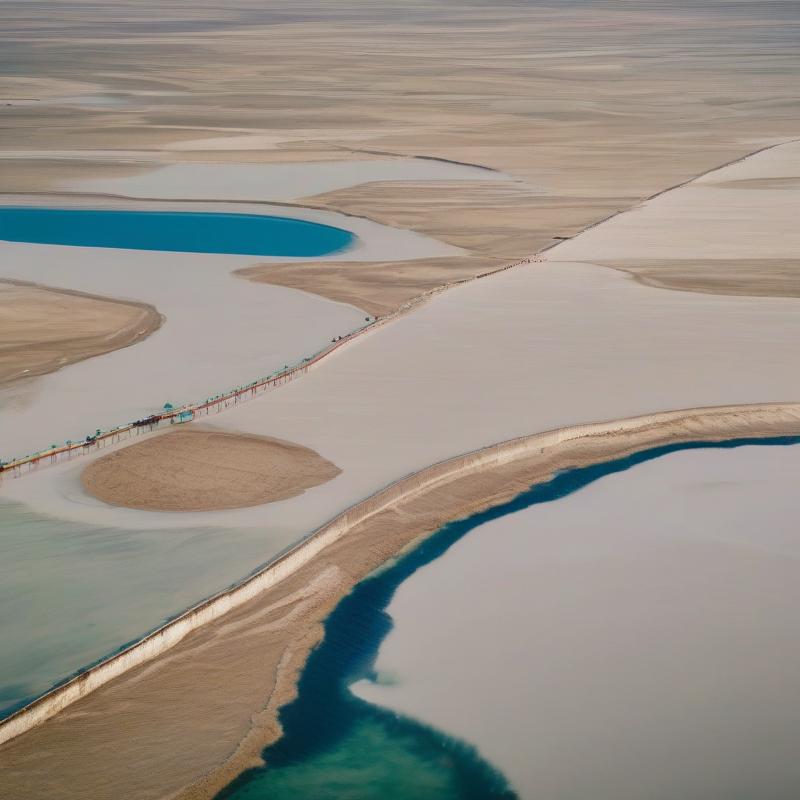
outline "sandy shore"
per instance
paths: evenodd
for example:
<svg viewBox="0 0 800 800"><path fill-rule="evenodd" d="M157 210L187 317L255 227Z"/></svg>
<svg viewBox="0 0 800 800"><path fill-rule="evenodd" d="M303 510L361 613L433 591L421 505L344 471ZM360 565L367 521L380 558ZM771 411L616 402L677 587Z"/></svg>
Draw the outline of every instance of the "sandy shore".
<svg viewBox="0 0 800 800"><path fill-rule="evenodd" d="M677 290L736 296L771 297L800 297L800 261L793 259L686 259L623 260L603 264L628 273L646 285Z"/></svg>
<svg viewBox="0 0 800 800"><path fill-rule="evenodd" d="M253 506L297 496L309 488L328 482L339 474L341 470L312 450L283 440L192 427L149 439L109 454L91 463L82 473L82 483L88 493L108 504L149 511L208 511Z"/></svg>
<svg viewBox="0 0 800 800"><path fill-rule="evenodd" d="M321 623L342 595L365 575L421 537L439 528L445 522L497 504L561 469L603 461L664 443L800 434L800 406L794 403L760 406L695 409L602 424L587 435L565 430L557 439L543 438L541 450L534 443L519 460L495 462L490 469L466 469L421 490L414 490L363 521L280 584L186 638L164 656L126 674L75 704L63 713L0 748L0 788L14 798L113 798L121 794L133 798L209 798L246 767L259 763L261 749L280 734L276 711L294 696L297 673L322 631ZM48 770L36 769L43 751L48 753ZM409 485L424 485L424 470Z"/></svg>
<svg viewBox="0 0 800 800"><path fill-rule="evenodd" d="M165 319L152 304L120 300L64 289L59 289L16 281L0 281L0 386L18 379L42 375L83 360L126 347L144 339L161 327Z"/></svg>
<svg viewBox="0 0 800 800"><path fill-rule="evenodd" d="M269 264L248 267L236 272L237 276L256 282L288 287L314 293L330 299L351 304L374 316L382 316L395 311L403 305L428 292L448 283L468 279L501 266L504 262L497 258L465 255L456 257L446 257L401 261L376 261L368 262L342 261Z"/></svg>

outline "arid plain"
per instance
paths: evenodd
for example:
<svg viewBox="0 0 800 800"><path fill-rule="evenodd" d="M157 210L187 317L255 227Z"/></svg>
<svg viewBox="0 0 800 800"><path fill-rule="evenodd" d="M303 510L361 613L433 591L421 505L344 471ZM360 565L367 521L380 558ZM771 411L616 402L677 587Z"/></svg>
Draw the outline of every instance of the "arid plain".
<svg viewBox="0 0 800 800"><path fill-rule="evenodd" d="M3 204L280 213L342 226L359 237L354 249L319 259L202 257L2 242L0 297L0 412L15 456L48 445L63 423L112 425L159 408L165 399L193 402L294 360L377 317L389 319L294 383L212 421L2 484L2 496L52 519L142 529L180 525L264 528L264 561L344 509L408 474L501 440L609 420L602 441L469 474L393 506L278 586L0 749L0 791L16 798L210 797L249 765L280 731L276 710L294 695L297 676L330 608L364 575L446 521L498 503L565 466L593 463L668 441L797 434L798 377L789 366L796 355L800 285L796 215L800 190L796 38L799 21L793 3L644 3L489 4L239 3L234 10L207 3L5 4L0 69L0 188ZM631 438L610 422L642 414L731 404L730 416L696 410ZM140 636L177 611L166 596L160 617L142 619ZM197 585L197 601L225 585ZM100 388L116 372L126 376L114 390Z"/></svg>

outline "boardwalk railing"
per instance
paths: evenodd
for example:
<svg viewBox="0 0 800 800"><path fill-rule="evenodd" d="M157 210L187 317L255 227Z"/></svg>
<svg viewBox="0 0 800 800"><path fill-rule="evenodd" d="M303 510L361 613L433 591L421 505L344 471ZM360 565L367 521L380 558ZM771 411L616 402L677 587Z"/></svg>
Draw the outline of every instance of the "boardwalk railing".
<svg viewBox="0 0 800 800"><path fill-rule="evenodd" d="M207 399L199 403L188 404L175 408L167 407L161 412L109 430L97 429L96 433L76 442L72 441L5 462L0 461L0 481L5 477L16 478L37 470L41 467L61 463L141 435L153 432L160 428L189 421L221 412L295 379L356 338L401 316L432 295L452 286L489 276L539 259L535 257L522 259L481 274L440 287L406 304L396 311L383 317L377 317L364 326L336 339L323 349L297 363L247 384Z"/></svg>

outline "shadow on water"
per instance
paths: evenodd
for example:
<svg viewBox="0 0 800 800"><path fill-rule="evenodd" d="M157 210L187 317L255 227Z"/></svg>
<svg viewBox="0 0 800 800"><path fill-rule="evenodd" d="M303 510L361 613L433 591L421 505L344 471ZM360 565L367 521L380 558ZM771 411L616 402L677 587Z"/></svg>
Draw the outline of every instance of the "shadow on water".
<svg viewBox="0 0 800 800"><path fill-rule="evenodd" d="M601 464L565 470L544 483L537 484L506 503L446 525L398 559L361 581L336 607L325 622L325 638L311 654L299 680L297 698L279 712L285 736L263 752L268 766L247 771L218 795L216 800L246 800L308 797L317 800L447 800L510 800L517 796L502 775L481 757L473 747L406 717L368 703L352 695L348 687L360 678L375 679L374 664L381 644L393 625L386 610L397 588L416 571L443 555L459 539L484 523L537 504L549 502L568 496L598 479L677 451L709 448L728 449L749 445L800 445L799 437L746 438L717 443L691 442L654 448Z"/></svg>

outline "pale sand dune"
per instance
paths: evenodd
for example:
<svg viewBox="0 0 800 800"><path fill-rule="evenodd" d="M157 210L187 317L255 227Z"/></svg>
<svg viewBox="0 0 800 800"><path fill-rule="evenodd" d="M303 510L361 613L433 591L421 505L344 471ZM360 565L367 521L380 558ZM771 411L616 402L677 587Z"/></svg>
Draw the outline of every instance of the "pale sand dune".
<svg viewBox="0 0 800 800"><path fill-rule="evenodd" d="M416 230L483 257L496 257L510 261L530 254L554 241L554 236L571 236L596 221L629 207L634 201L633 197L563 198L521 182L500 181L489 177L482 183L466 182L409 183L381 182L307 197L302 201L310 205L351 214L364 215L388 225Z"/></svg>
<svg viewBox="0 0 800 800"><path fill-rule="evenodd" d="M177 797L194 800L210 798L241 771L260 762L260 750L279 735L276 710L294 696L297 672L321 634L321 622L354 583L418 538L434 531L449 519L498 504L563 468L603 461L645 448L676 441L714 440L728 436L762 436L800 433L798 405L696 410L641 419L626 430L613 421L593 433L534 448L514 460L485 469L461 472L418 493L412 492L369 517L280 584L188 636L157 661L142 666L99 689L45 723L0 747L0 787L16 800L85 798L111 800L122 795L139 799ZM39 769L42 751L48 754L48 769Z"/></svg>
<svg viewBox="0 0 800 800"><path fill-rule="evenodd" d="M0 385L8 384L17 379L28 378L54 371L73 363L129 346L149 336L163 324L165 318L150 304L121 301L73 291L0 280Z"/></svg>
<svg viewBox="0 0 800 800"><path fill-rule="evenodd" d="M553 198L522 184L487 179L483 184L439 182L433 184L378 182L307 198L303 201L310 205L369 217L388 225L415 230L465 250L471 257L412 261L386 260L367 265L350 262L320 265L267 264L241 271L239 275L260 282L297 288L337 300L345 300L378 315L395 310L404 303L439 286L468 279L535 252L552 243L554 232L561 236L573 235L587 225L627 207L631 198Z"/></svg>
<svg viewBox="0 0 800 800"><path fill-rule="evenodd" d="M297 496L310 488L331 480L341 472L337 467L313 451L289 442L269 438L206 430L192 426L141 442L101 457L85 468L80 479L88 493L109 504L145 510L183 512L227 509L258 505Z"/></svg>

